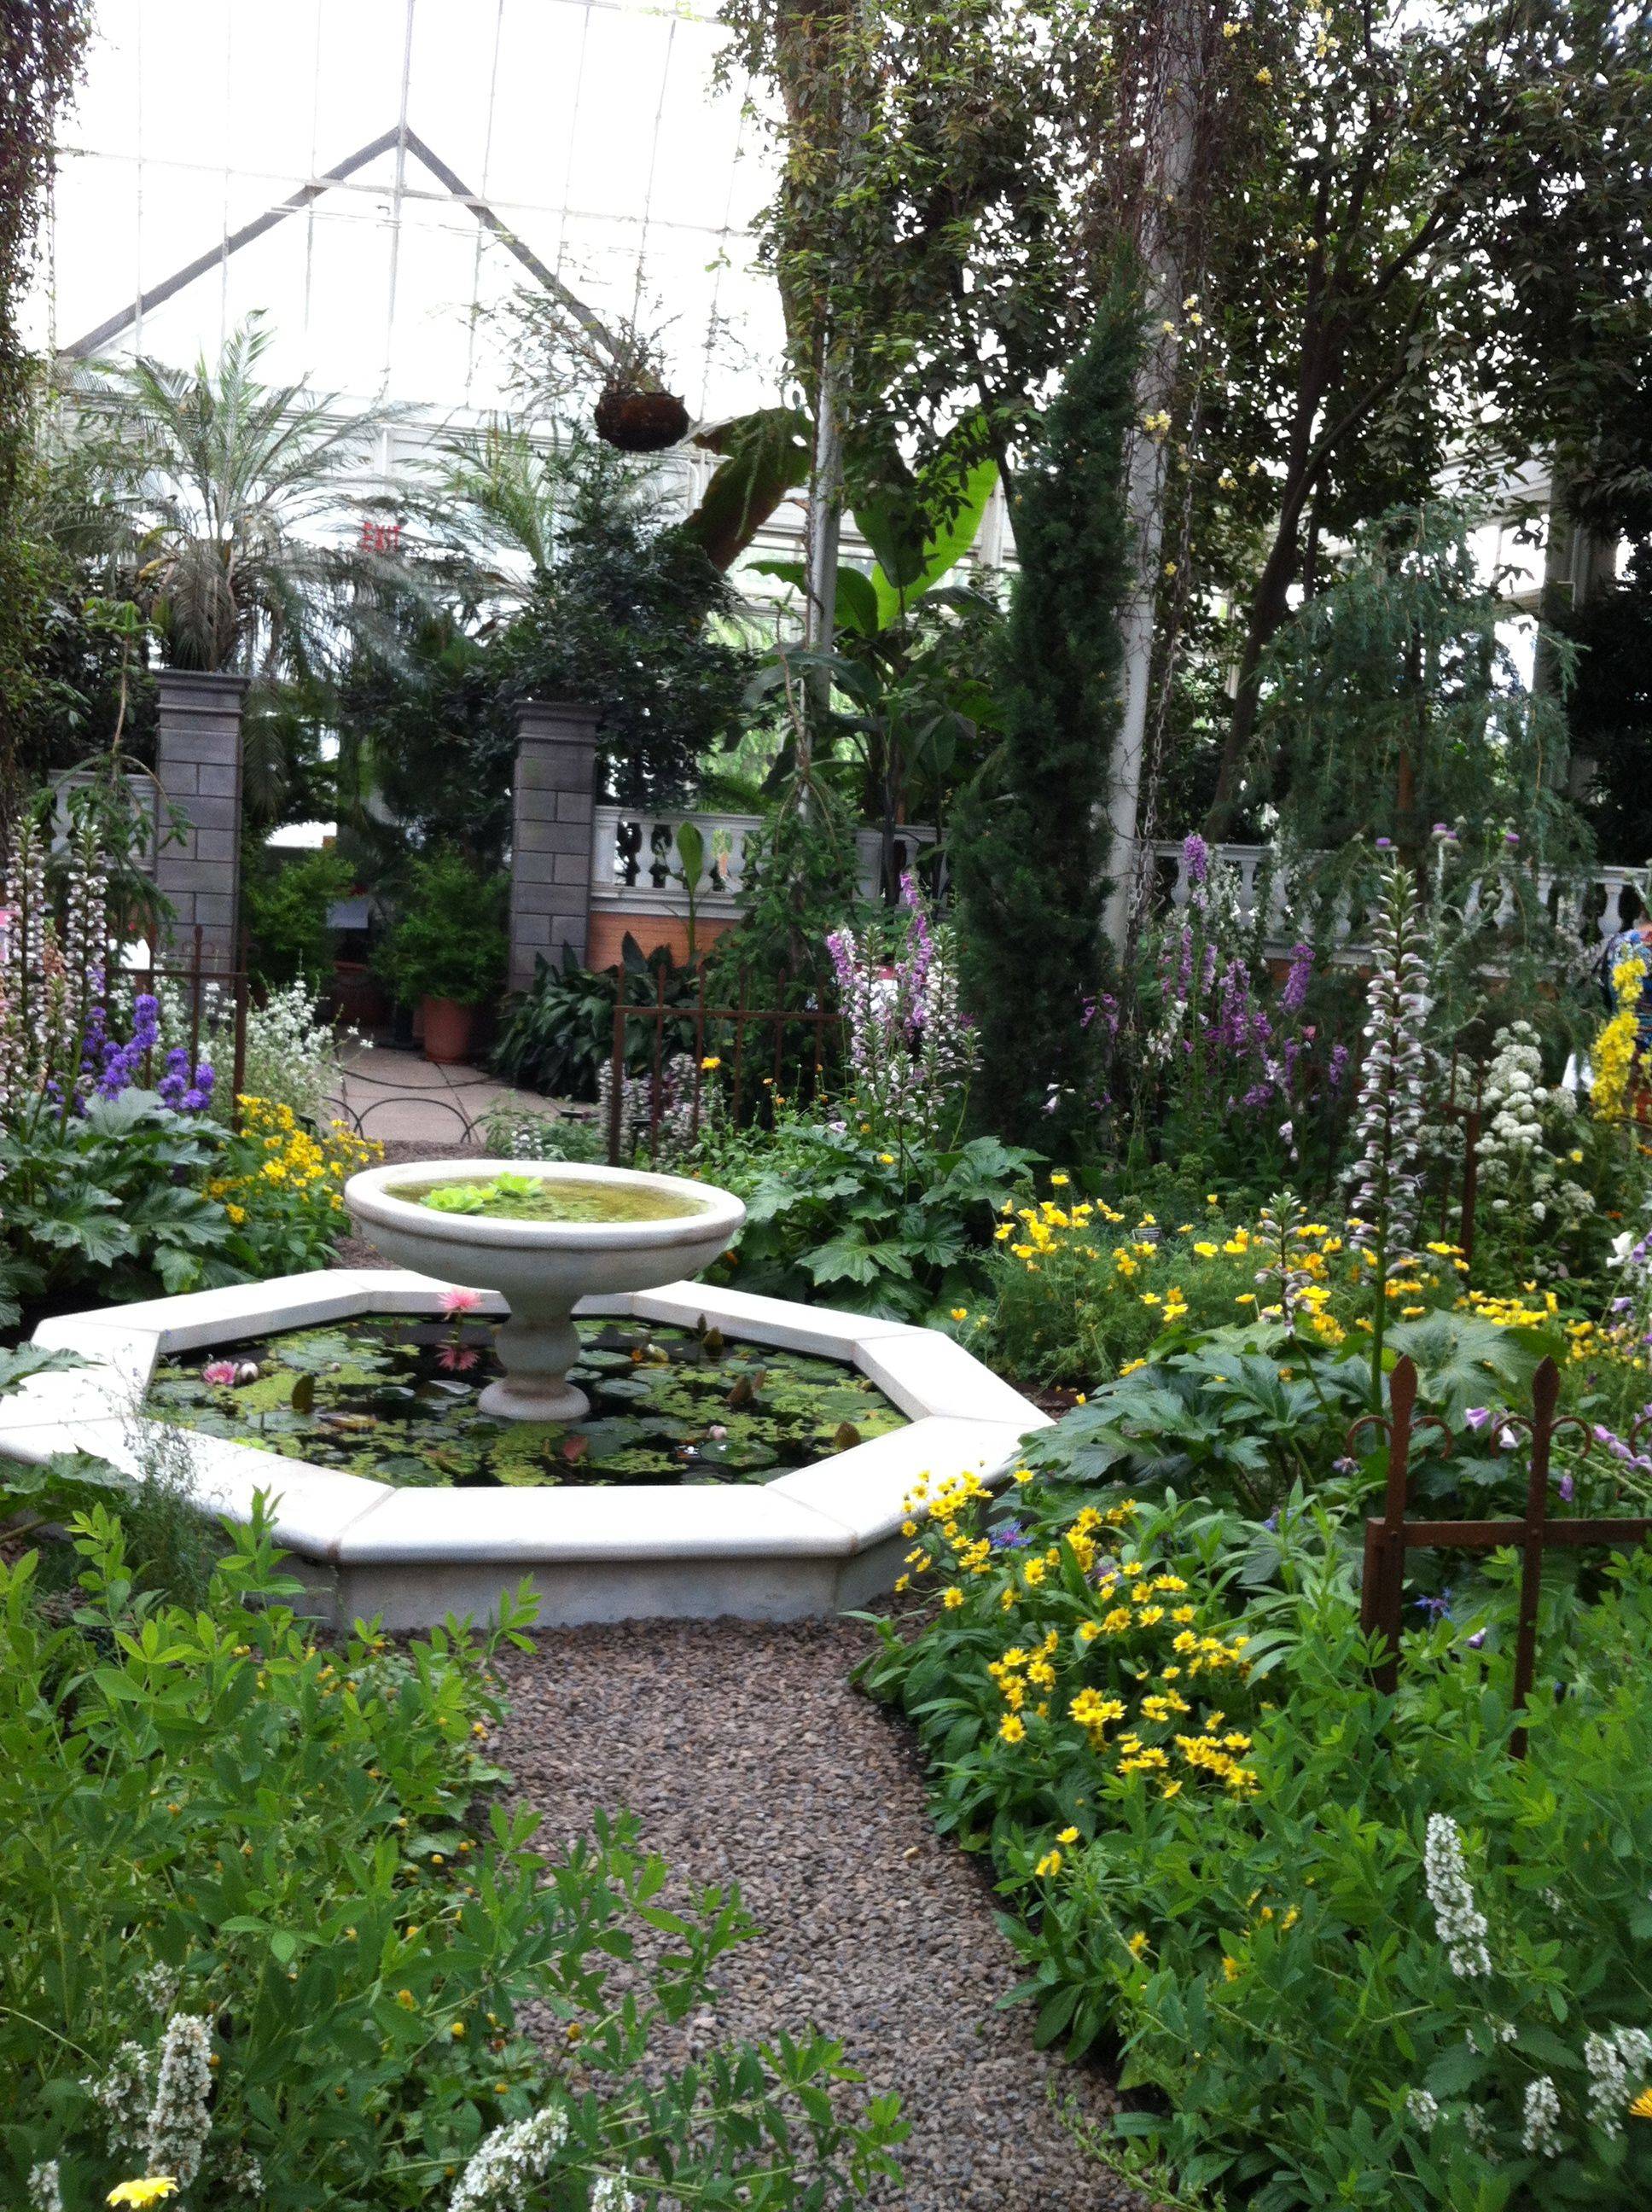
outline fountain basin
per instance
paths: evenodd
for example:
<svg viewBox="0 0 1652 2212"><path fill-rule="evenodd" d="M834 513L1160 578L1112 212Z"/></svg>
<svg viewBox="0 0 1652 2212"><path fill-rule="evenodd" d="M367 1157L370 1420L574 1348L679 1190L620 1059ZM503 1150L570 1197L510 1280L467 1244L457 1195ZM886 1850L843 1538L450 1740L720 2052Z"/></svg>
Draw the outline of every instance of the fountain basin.
<svg viewBox="0 0 1652 2212"><path fill-rule="evenodd" d="M906 1417L907 1425L769 1481L684 1487L409 1489L157 1422L137 1411L161 1359L191 1352L204 1360L267 1334L375 1312L440 1316L443 1285L403 1271L335 1269L60 1316L40 1324L34 1344L73 1352L85 1364L71 1372L39 1374L0 1401L0 1456L39 1464L59 1452L86 1450L131 1476L143 1470L144 1431L159 1427L172 1437L197 1510L246 1522L261 1498L313 1613L340 1626L376 1615L394 1630L433 1626L450 1614L494 1615L529 1577L546 1626L663 1618L797 1620L867 1605L889 1590L902 1571L913 1487L972 1469L991 1484L1008 1480L1020 1437L1049 1419L946 1335L926 1328L688 1282L587 1302L587 1312L622 1322L717 1328L729 1341L830 1358L868 1377ZM480 1312L496 1317L503 1302L487 1292Z"/></svg>
<svg viewBox="0 0 1652 2212"><path fill-rule="evenodd" d="M392 1263L455 1286L499 1293L511 1310L497 1332L496 1351L505 1375L483 1395L481 1409L492 1418L538 1422L578 1421L589 1411L586 1395L567 1378L580 1352L571 1316L581 1298L647 1290L696 1275L726 1249L745 1219L745 1208L731 1193L687 1178L562 1162L468 1159L461 1163L433 1161L368 1170L349 1180L343 1196L358 1231ZM425 1202L430 1193L471 1184L480 1194L501 1176L588 1194L595 1205L611 1194L617 1218L550 1219L446 1210Z"/></svg>

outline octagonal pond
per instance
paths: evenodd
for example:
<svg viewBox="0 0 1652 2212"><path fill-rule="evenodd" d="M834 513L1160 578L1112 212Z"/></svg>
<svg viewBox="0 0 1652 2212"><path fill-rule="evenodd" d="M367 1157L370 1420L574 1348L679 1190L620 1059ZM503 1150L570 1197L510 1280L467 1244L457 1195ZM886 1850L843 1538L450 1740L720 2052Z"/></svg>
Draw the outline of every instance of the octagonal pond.
<svg viewBox="0 0 1652 2212"><path fill-rule="evenodd" d="M724 1340L718 1329L595 1319L577 1322L581 1354L568 1375L591 1401L586 1416L568 1424L490 1418L479 1408L481 1393L501 1374L490 1324L465 1316L371 1313L242 1340L220 1354L175 1353L156 1362L143 1410L168 1424L398 1486L468 1488L767 1483L904 1426L906 1418L874 1382L840 1360Z"/></svg>

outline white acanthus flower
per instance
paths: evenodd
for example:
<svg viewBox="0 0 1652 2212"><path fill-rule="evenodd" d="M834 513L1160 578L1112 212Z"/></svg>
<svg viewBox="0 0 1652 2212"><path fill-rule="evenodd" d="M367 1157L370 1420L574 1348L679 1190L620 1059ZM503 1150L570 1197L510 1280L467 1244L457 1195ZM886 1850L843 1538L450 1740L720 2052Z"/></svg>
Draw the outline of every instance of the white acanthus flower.
<svg viewBox="0 0 1652 2212"><path fill-rule="evenodd" d="M64 2212L58 2160L53 2159L36 2163L29 2172L27 2185L30 2203L33 2212Z"/></svg>
<svg viewBox="0 0 1652 2212"><path fill-rule="evenodd" d="M1561 2110L1558 2094L1550 2075L1534 2078L1527 2086L1524 2098L1521 2148L1527 2155L1553 2157L1559 2150L1558 2130Z"/></svg>
<svg viewBox="0 0 1652 2212"><path fill-rule="evenodd" d="M1428 1895L1434 1911L1438 1938L1447 1949L1451 1971L1461 1978L1486 1976L1492 1971L1487 1942L1488 1923L1479 1909L1467 1872L1458 1827L1449 1817L1434 1813L1428 1820L1424 1852L1424 1873Z"/></svg>
<svg viewBox="0 0 1652 2212"><path fill-rule="evenodd" d="M1411 2089L1405 2102L1406 2115L1418 2126L1425 2131L1431 2130L1438 2121L1440 2110L1437 2101L1431 2093L1421 2087Z"/></svg>
<svg viewBox="0 0 1652 2212"><path fill-rule="evenodd" d="M477 2148L461 2174L450 2199L449 2212L519 2212L533 2186L546 2177L568 2136L568 2117L562 2106L553 2105L526 2118L495 2130Z"/></svg>
<svg viewBox="0 0 1652 2212"><path fill-rule="evenodd" d="M1633 2081L1643 2078L1652 2063L1652 2038L1638 2028L1620 2027L1587 2036L1583 2048L1584 2064L1590 2081L1588 2118L1608 2138L1615 2138L1621 2130L1623 2117L1634 2093Z"/></svg>
<svg viewBox="0 0 1652 2212"><path fill-rule="evenodd" d="M126 2040L118 2046L103 2075L85 2078L82 2085L102 2115L108 2153L112 2157L140 2153L146 2137L150 2109L154 2101L155 2063L152 2055L135 2041Z"/></svg>
<svg viewBox="0 0 1652 2212"><path fill-rule="evenodd" d="M640 2200L630 2187L629 2176L623 2172L616 2176L601 2178L594 2184L590 2202L590 2212L639 2212Z"/></svg>
<svg viewBox="0 0 1652 2212"><path fill-rule="evenodd" d="M149 2117L146 2152L149 2172L172 2175L185 2189L197 2177L211 2124L211 2025L204 2017L179 2013L168 2020L161 2045L154 2102Z"/></svg>

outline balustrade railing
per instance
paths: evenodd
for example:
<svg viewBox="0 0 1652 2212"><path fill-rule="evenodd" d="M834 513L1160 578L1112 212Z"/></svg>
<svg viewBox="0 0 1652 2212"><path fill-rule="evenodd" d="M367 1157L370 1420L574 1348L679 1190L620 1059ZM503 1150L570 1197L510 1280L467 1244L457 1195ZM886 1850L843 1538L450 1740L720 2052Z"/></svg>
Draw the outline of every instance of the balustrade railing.
<svg viewBox="0 0 1652 2212"><path fill-rule="evenodd" d="M1540 869L1523 878L1526 893L1556 921L1570 924L1584 943L1606 942L1627 927L1647 902L1645 869L1598 866L1575 876ZM1265 944L1269 953L1286 955L1295 938L1286 904L1288 886L1277 874L1270 878L1264 866L1272 848L1225 842L1209 848L1212 860L1233 869L1237 903L1247 922L1255 918L1259 900L1266 899ZM1151 845L1150 864L1154 879L1152 902L1160 910L1185 908L1191 891L1183 844L1165 842ZM1363 920L1345 897L1336 910L1332 931L1335 943L1354 951L1364 940ZM1501 875L1497 907L1490 918L1496 926L1506 923L1515 913L1517 894L1512 873ZM1482 916L1482 884L1473 884L1464 904L1465 919L1473 923Z"/></svg>
<svg viewBox="0 0 1652 2212"><path fill-rule="evenodd" d="M681 915L687 911L689 890L677 833L684 823L692 823L700 834L703 860L692 890L696 914L706 919L731 918L741 910L748 842L762 826L762 817L750 815L598 806L593 820L592 902ZM856 833L860 890L870 897L878 890L883 864L883 836L878 829L865 829ZM896 833L897 872L936 836L928 826L902 825Z"/></svg>

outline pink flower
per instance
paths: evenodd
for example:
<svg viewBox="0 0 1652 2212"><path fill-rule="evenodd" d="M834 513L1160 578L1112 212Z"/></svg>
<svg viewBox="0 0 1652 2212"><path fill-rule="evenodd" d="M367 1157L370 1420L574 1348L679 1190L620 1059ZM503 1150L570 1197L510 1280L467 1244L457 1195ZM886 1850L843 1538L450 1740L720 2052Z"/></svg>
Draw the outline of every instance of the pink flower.
<svg viewBox="0 0 1652 2212"><path fill-rule="evenodd" d="M713 1423L708 1429L708 1433L709 1439L720 1441L726 1439L728 1432L726 1425L719 1423Z"/></svg>
<svg viewBox="0 0 1652 2212"><path fill-rule="evenodd" d="M437 1356L439 1366L450 1372L465 1372L477 1364L480 1356L478 1349L456 1342L442 1346Z"/></svg>
<svg viewBox="0 0 1652 2212"><path fill-rule="evenodd" d="M450 1316L474 1311L481 1305L482 1293L476 1289L456 1287L443 1291L440 1301L441 1310Z"/></svg>
<svg viewBox="0 0 1652 2212"><path fill-rule="evenodd" d="M234 1361L225 1359L215 1359L205 1364L202 1370L202 1381L211 1386L233 1386L236 1381L237 1369Z"/></svg>

